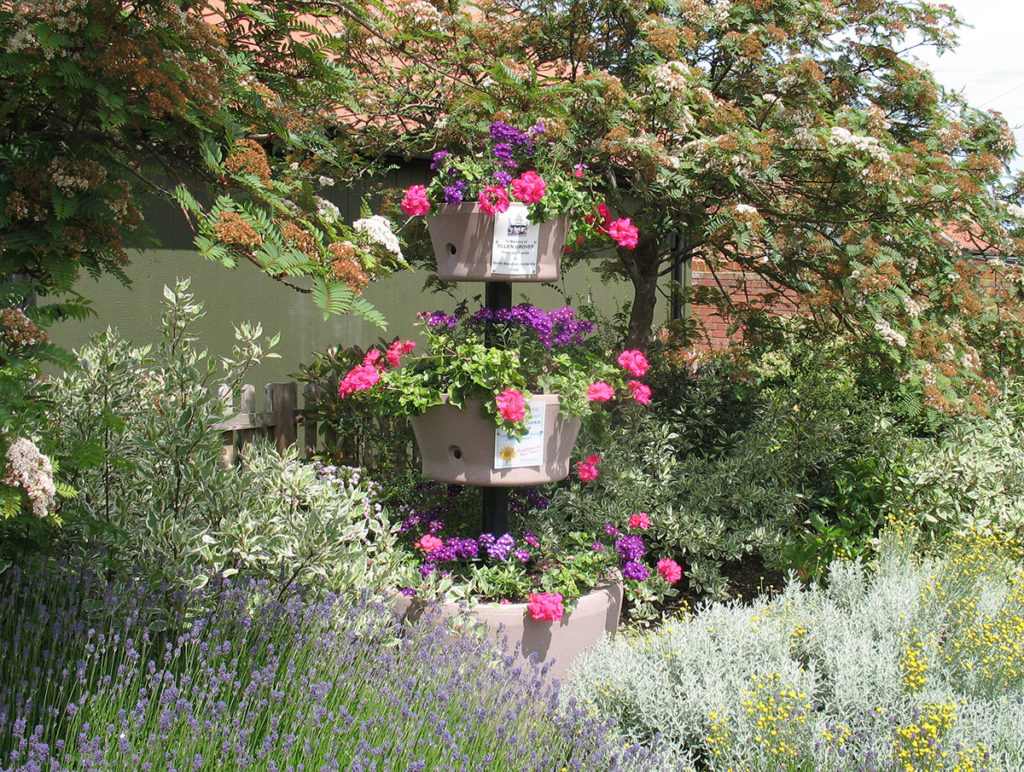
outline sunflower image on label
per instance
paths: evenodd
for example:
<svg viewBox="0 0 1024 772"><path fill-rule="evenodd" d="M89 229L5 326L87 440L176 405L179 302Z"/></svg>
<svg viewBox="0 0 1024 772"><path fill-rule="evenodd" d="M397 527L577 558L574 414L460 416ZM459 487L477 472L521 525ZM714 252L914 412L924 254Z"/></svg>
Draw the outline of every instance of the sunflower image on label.
<svg viewBox="0 0 1024 772"><path fill-rule="evenodd" d="M494 233L492 245L490 270L492 274L511 275L535 275L538 270L538 257L540 225L529 222L527 208L524 204L512 203L505 212L494 214Z"/></svg>
<svg viewBox="0 0 1024 772"><path fill-rule="evenodd" d="M511 437L501 429L497 429L495 439L494 469L541 466L544 464L544 427L546 404L541 401L529 401L531 416L527 423L527 434L517 439Z"/></svg>

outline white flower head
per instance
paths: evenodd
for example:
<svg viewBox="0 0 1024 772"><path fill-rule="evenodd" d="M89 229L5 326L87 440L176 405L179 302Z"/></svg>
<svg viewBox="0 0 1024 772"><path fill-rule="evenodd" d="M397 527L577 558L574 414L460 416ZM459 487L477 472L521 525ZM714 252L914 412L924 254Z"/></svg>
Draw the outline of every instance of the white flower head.
<svg viewBox="0 0 1024 772"><path fill-rule="evenodd" d="M392 229L390 221L383 216L375 215L368 218L363 218L353 223L353 229L358 233L365 235L372 241L402 259L402 253L398 239Z"/></svg>
<svg viewBox="0 0 1024 772"><path fill-rule="evenodd" d="M41 453L36 445L30 440L21 437L9 447L6 454L8 463L3 480L4 484L23 489L31 502L34 514L43 518L52 511L56 494L51 461L47 456Z"/></svg>
<svg viewBox="0 0 1024 772"><path fill-rule="evenodd" d="M883 319L879 319L875 324L874 328L885 341L890 344L901 348L905 348L907 344L906 337L901 333L893 328L887 320Z"/></svg>

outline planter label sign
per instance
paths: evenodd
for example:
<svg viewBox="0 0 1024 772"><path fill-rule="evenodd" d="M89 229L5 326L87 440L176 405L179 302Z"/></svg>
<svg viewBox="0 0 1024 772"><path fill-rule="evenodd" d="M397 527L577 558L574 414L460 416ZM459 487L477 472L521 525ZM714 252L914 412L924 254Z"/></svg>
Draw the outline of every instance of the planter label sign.
<svg viewBox="0 0 1024 772"><path fill-rule="evenodd" d="M494 232L491 256L491 273L512 276L535 275L538 271L538 255L540 224L530 223L527 216L527 207L522 204L512 203L505 212L494 214Z"/></svg>
<svg viewBox="0 0 1024 772"><path fill-rule="evenodd" d="M512 438L501 429L496 429L494 461L494 469L541 466L544 464L544 429L546 404L542 401L538 400L529 402L531 415L527 423L527 433L518 439Z"/></svg>

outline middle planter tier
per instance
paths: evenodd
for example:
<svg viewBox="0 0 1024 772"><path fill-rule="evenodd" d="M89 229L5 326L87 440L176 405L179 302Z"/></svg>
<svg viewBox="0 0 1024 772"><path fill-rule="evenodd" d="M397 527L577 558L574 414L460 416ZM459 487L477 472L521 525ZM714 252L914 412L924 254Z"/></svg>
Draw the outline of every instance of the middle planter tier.
<svg viewBox="0 0 1024 772"><path fill-rule="evenodd" d="M479 399L468 400L465 410L446 404L430 407L424 414L410 418L421 457L423 475L429 479L449 483L489 487L508 487L538 485L564 479L570 472L570 457L580 429L580 419L559 410L560 396L553 394L533 395L530 401L533 415L529 433L519 441L510 440L502 433L498 433L492 418L482 412L483 401Z"/></svg>
<svg viewBox="0 0 1024 772"><path fill-rule="evenodd" d="M477 203L457 205L441 205L437 214L426 218L437 263L437 273L441 280L460 282L469 281L548 282L560 279L560 266L569 229L568 217L558 216L539 224L528 223L526 205L512 204L507 212L491 216L484 214Z"/></svg>

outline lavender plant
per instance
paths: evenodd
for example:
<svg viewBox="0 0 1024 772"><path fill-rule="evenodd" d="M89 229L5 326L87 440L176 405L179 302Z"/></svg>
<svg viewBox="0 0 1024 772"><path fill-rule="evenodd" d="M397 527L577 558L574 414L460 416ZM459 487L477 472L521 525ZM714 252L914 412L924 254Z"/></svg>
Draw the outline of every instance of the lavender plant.
<svg viewBox="0 0 1024 772"><path fill-rule="evenodd" d="M892 529L885 536L876 562L870 568L859 561L834 562L827 586L790 584L779 597L760 597L750 604L713 604L647 635L622 635L601 644L577 663L570 682L572 693L599 716L612 719L621 738L634 743L662 743L667 768L717 771L729 769L831 772L917 770L1014 770L1024 768L1024 655L1019 644L1024 630L1024 579L1020 549L983 535L962 536L941 552L920 555L911 531Z"/></svg>
<svg viewBox="0 0 1024 772"><path fill-rule="evenodd" d="M606 727L545 682L539 670L517 670L474 637L453 637L443 625L421 624L405 629L388 610L367 603L347 606L331 595L313 603L295 592L279 599L266 583L247 580L182 595L185 611L161 618L156 612L161 598L140 585L110 586L92 576L38 568L8 571L0 585L0 769L256 769L413 770L498 769L521 770L610 770L648 767L653 761L642 749L626 749L607 738ZM188 608L207 609L189 617Z"/></svg>

